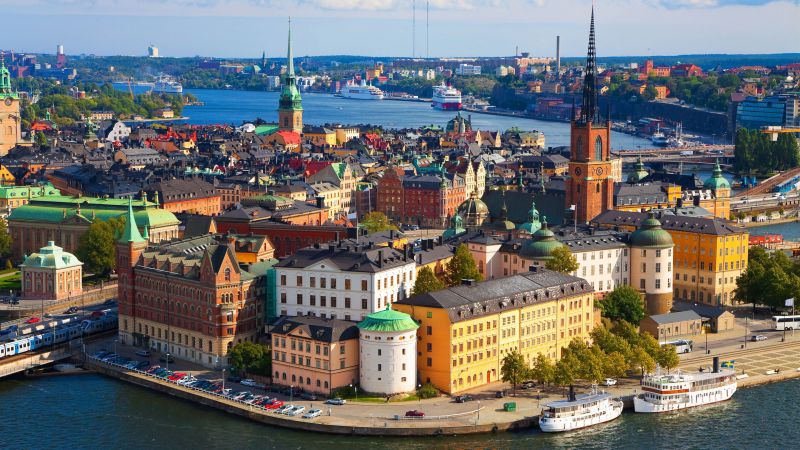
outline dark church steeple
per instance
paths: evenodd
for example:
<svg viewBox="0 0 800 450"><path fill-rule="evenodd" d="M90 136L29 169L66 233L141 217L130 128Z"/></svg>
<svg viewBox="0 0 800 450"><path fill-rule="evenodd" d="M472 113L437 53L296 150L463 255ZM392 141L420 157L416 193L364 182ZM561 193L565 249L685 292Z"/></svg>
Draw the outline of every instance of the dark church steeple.
<svg viewBox="0 0 800 450"><path fill-rule="evenodd" d="M599 121L597 92L597 74L594 19L594 7L593 5L591 16L589 40L587 56L586 71L584 78L583 89L583 101L581 110L580 121L585 124L589 122L596 123Z"/></svg>

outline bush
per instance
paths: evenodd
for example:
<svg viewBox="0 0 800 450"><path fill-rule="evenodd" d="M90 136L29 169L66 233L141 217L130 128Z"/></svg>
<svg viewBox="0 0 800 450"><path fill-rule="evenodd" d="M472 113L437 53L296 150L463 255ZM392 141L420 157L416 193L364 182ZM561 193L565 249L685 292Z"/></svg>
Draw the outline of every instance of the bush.
<svg viewBox="0 0 800 450"><path fill-rule="evenodd" d="M438 390L430 383L426 383L417 390L417 396L421 399L427 399L437 397L439 394Z"/></svg>
<svg viewBox="0 0 800 450"><path fill-rule="evenodd" d="M356 397L356 388L348 385L349 386L344 386L336 389L332 391L332 398L339 398L348 399Z"/></svg>

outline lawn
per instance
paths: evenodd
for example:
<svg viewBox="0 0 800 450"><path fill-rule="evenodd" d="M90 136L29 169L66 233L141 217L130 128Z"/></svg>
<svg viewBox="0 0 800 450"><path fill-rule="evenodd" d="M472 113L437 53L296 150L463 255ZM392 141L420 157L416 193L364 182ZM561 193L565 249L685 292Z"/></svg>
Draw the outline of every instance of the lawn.
<svg viewBox="0 0 800 450"><path fill-rule="evenodd" d="M16 274L0 278L0 290L13 290L19 293L21 285L21 275L18 271Z"/></svg>

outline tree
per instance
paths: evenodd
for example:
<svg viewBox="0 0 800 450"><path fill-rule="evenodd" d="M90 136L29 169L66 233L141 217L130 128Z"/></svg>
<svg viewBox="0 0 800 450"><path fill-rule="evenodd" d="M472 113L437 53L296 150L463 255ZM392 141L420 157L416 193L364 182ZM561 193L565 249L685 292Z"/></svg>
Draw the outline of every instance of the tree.
<svg viewBox="0 0 800 450"><path fill-rule="evenodd" d="M480 282L483 278L477 268L474 260L466 244L461 243L457 248L454 255L446 267L445 274L445 281L448 286L457 286L465 279L469 279Z"/></svg>
<svg viewBox="0 0 800 450"><path fill-rule="evenodd" d="M230 349L228 353L228 357L232 368L244 376L249 372L259 372L268 374L272 371L269 366L265 367L265 361L268 361L271 353L269 347L247 341L244 341L237 344Z"/></svg>
<svg viewBox="0 0 800 450"><path fill-rule="evenodd" d="M359 225L366 230L368 234L389 230L397 230L397 227L391 223L386 215L378 211L374 211L367 214Z"/></svg>
<svg viewBox="0 0 800 450"><path fill-rule="evenodd" d="M434 398L439 395L439 391L435 387L435 386L428 382L421 386L417 391L417 396L421 399L425 399Z"/></svg>
<svg viewBox="0 0 800 450"><path fill-rule="evenodd" d="M94 221L89 227L87 231L81 238L78 246L76 250L76 255L84 264L84 269L88 272L97 274L108 275L116 264L116 239L118 235L124 227L124 218L110 219L106 221L98 220Z"/></svg>
<svg viewBox="0 0 800 450"><path fill-rule="evenodd" d="M36 133L35 138L35 144L39 147L47 147L48 143L47 139L45 135L42 131L40 131Z"/></svg>
<svg viewBox="0 0 800 450"><path fill-rule="evenodd" d="M10 234L8 230L8 225L5 219L0 217L0 258L4 259L8 262L8 258L12 255L12 251L11 247L12 243Z"/></svg>
<svg viewBox="0 0 800 450"><path fill-rule="evenodd" d="M647 352L643 347L634 347L632 354L632 360L633 366L641 370L642 375L652 372L655 368L655 362L653 358Z"/></svg>
<svg viewBox="0 0 800 450"><path fill-rule="evenodd" d="M572 358L563 358L555 364L554 376L553 383L559 386L567 386L573 384L576 378L576 367L575 365L576 361L573 361Z"/></svg>
<svg viewBox="0 0 800 450"><path fill-rule="evenodd" d="M444 289L445 285L436 276L430 267L424 266L417 275L417 277L411 293L415 296Z"/></svg>
<svg viewBox="0 0 800 450"><path fill-rule="evenodd" d="M516 390L516 385L524 380L528 374L529 370L523 356L516 349L503 358L501 369L501 380L512 384L513 391L515 396Z"/></svg>
<svg viewBox="0 0 800 450"><path fill-rule="evenodd" d="M637 324L645 317L644 303L641 294L635 289L628 285L622 285L616 288L598 303L603 317L606 317L613 320L624 320L633 324Z"/></svg>
<svg viewBox="0 0 800 450"><path fill-rule="evenodd" d="M578 269L579 265L576 259L567 246L562 246L555 249L551 254L552 258L545 263L545 269L552 270L565 274L570 274L574 272Z"/></svg>
<svg viewBox="0 0 800 450"><path fill-rule="evenodd" d="M665 345L659 347L658 353L655 359L659 366L669 370L677 367L680 361L678 356L676 350L675 346L671 345Z"/></svg>
<svg viewBox="0 0 800 450"><path fill-rule="evenodd" d="M540 353L536 357L532 367L530 370L530 378L531 378L542 384L552 383L555 378L555 364L545 355Z"/></svg>

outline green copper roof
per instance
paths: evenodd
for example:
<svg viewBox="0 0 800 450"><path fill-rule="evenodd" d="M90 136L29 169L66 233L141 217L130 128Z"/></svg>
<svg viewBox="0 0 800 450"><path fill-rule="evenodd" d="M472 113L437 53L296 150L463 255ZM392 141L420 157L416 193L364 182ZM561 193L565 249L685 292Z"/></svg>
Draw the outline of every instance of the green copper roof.
<svg viewBox="0 0 800 450"><path fill-rule="evenodd" d="M420 327L408 314L392 310L387 305L387 309L368 315L364 320L357 324L359 329L368 331L385 332L398 332L414 330Z"/></svg>
<svg viewBox="0 0 800 450"><path fill-rule="evenodd" d="M542 228L534 233L533 237L524 245L520 251L520 256L535 259L548 259L552 258L552 251L564 245L556 239L554 233L547 227L546 217L543 217Z"/></svg>
<svg viewBox="0 0 800 450"><path fill-rule="evenodd" d="M344 178L346 171L347 167L347 163L333 163L331 165L337 176L340 180Z"/></svg>
<svg viewBox="0 0 800 450"><path fill-rule="evenodd" d="M128 211L126 218L125 227L120 237L119 241L125 243L136 243L147 242L140 233L137 224L133 211L132 205L132 201L129 197L128 202Z"/></svg>
<svg viewBox="0 0 800 450"><path fill-rule="evenodd" d="M88 197L76 197L57 195L52 195L31 199L29 203L14 209L9 216L8 220L17 221L44 222L57 224L78 217L90 222L97 219L105 221L127 213L127 199L98 198ZM179 220L171 212L158 208L154 202L137 201L133 206L136 223L140 226L148 226L150 229L179 224Z"/></svg>
<svg viewBox="0 0 800 450"><path fill-rule="evenodd" d="M715 190L720 189L730 189L730 185L728 181L724 178L718 159L713 170L712 177L706 180L704 184L704 188L709 189Z"/></svg>
<svg viewBox="0 0 800 450"><path fill-rule="evenodd" d="M645 221L641 224L640 228L630 234L630 242L633 247L664 248L670 248L674 246L671 234L662 228L661 224L655 217L654 213L651 211Z"/></svg>
<svg viewBox="0 0 800 450"><path fill-rule="evenodd" d="M255 130L255 134L260 136L271 135L279 130L279 126L276 124L265 124L256 126Z"/></svg>
<svg viewBox="0 0 800 450"><path fill-rule="evenodd" d="M19 267L32 268L51 268L56 269L73 267L82 265L82 262L77 259L72 253L64 252L62 248L55 245L53 241L48 241L48 245L40 249L39 253L34 253L24 259L23 264Z"/></svg>
<svg viewBox="0 0 800 450"><path fill-rule="evenodd" d="M466 230L463 224L463 220L457 213L450 219L450 227L446 229L443 233L443 239L448 239L459 235L467 231Z"/></svg>
<svg viewBox="0 0 800 450"><path fill-rule="evenodd" d="M635 183L640 181L649 175L649 174L645 168L644 164L640 155L635 166L635 171L628 176L628 181Z"/></svg>
<svg viewBox="0 0 800 450"><path fill-rule="evenodd" d="M532 235L541 229L542 225L539 219L539 213L536 206L534 201L529 212L529 220L518 227L520 231L524 231Z"/></svg>
<svg viewBox="0 0 800 450"><path fill-rule="evenodd" d="M18 93L13 91L11 87L10 74L8 70L5 65L5 59L4 54L0 58L1 62L0 63L0 98L5 98L9 97L14 98L18 98Z"/></svg>
<svg viewBox="0 0 800 450"><path fill-rule="evenodd" d="M0 186L0 198L11 200L19 198L32 198L55 195L60 195L60 191L48 182L47 184L40 186Z"/></svg>

